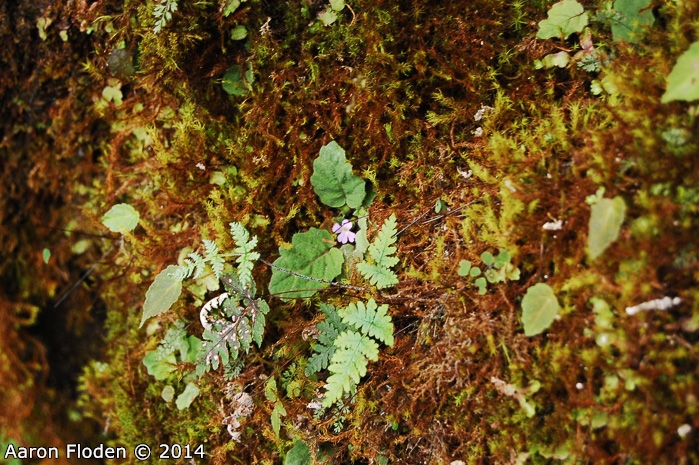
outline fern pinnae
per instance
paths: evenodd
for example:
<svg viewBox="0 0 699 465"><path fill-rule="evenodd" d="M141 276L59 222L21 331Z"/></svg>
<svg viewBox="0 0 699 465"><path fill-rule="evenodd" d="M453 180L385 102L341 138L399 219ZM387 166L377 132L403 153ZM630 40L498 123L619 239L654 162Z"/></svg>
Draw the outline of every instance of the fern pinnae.
<svg viewBox="0 0 699 465"><path fill-rule="evenodd" d="M392 214L383 224L376 238L369 247L368 251L374 263L370 263L364 262L357 264L356 268L370 283L380 289L392 286L398 283L397 275L390 269L400 261L397 257L392 256L398 249L391 245L396 242L396 230L397 226L395 214Z"/></svg>
<svg viewBox="0 0 699 465"><path fill-rule="evenodd" d="M361 301L349 304L346 309L340 312L344 323L348 325L353 326L362 333L375 338L383 342L388 346L393 346L394 342L394 327L391 318L387 313L388 305L384 304L378 306L373 298L368 301L366 305Z"/></svg>
<svg viewBox="0 0 699 465"><path fill-rule="evenodd" d="M369 247L369 252L374 261L381 267L390 268L394 266L399 262L398 258L392 256L398 249L392 246L398 238L395 236L397 229L396 214L392 214L383 224L374 242Z"/></svg>
<svg viewBox="0 0 699 465"><path fill-rule="evenodd" d="M339 334L334 344L337 349L331 359L331 363L328 369L332 373L327 380L325 397L322 404L327 408L339 400L355 386L366 373L368 360L378 361L378 344L371 339L363 336L355 331L347 330Z"/></svg>
<svg viewBox="0 0 699 465"><path fill-rule="evenodd" d="M203 240L205 248L205 261L209 263L214 273L217 280L221 278L225 262L222 256L220 255L218 247L214 241L208 240Z"/></svg>
<svg viewBox="0 0 699 465"><path fill-rule="evenodd" d="M243 286L252 281L252 270L256 261L260 258L259 253L252 250L256 247L258 241L257 236L250 237L249 233L243 225L233 221L230 225L230 233L236 245L233 253L238 255L236 261L238 264L238 277Z"/></svg>

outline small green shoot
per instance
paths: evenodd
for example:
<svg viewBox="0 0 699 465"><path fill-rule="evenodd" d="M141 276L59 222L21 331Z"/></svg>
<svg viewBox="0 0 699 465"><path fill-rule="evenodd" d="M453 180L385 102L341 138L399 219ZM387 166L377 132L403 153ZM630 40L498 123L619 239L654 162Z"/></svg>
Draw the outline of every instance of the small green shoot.
<svg viewBox="0 0 699 465"><path fill-rule="evenodd" d="M481 254L481 259L485 267L483 272L480 268L473 265L471 261L462 259L459 263L458 275L463 277L470 278L475 278L474 284L479 290L480 295L487 293L487 283L494 284L510 280L517 281L520 276L520 270L510 263L511 257L507 250L501 249L497 256L493 256L491 252L486 251Z"/></svg>
<svg viewBox="0 0 699 465"><path fill-rule="evenodd" d="M617 196L612 199L604 198L599 200L592 205L587 244L588 246L588 254L591 260L594 260L602 254L618 237L625 217L626 205L624 201L621 197Z"/></svg>
<svg viewBox="0 0 699 465"><path fill-rule="evenodd" d="M281 417L288 415L282 403L279 399L278 396L276 381L275 377L270 377L268 381L265 384L265 395L268 401L275 403L274 404L273 410L270 418L273 430L276 436L279 437L281 425Z"/></svg>
<svg viewBox="0 0 699 465"><path fill-rule="evenodd" d="M537 283L528 289L522 301L522 308L523 310L522 319L525 335L529 337L537 335L546 330L553 322L558 314L560 307L559 303L552 288L548 285L544 283Z"/></svg>

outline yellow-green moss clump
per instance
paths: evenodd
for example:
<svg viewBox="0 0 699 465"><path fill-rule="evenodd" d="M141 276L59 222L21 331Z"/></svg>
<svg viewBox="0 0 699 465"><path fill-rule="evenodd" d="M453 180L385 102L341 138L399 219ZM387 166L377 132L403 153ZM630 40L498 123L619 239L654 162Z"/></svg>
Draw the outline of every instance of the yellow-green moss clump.
<svg viewBox="0 0 699 465"><path fill-rule="evenodd" d="M3 115L0 274L7 284L0 293L2 390L0 443L45 446L81 439L55 432L74 424L86 442L132 447L138 444L158 444L204 445L208 463L660 463L698 463L697 419L698 259L699 144L696 100L661 102L677 58L699 39L699 8L693 1L641 2L454 1L442 3L374 1L333 2L236 0L139 2L106 0L0 7L3 62L10 63L10 76L0 80ZM142 363L180 320L187 336L202 337L198 310L215 295L216 280L185 281L182 295L169 311L139 326L145 293L156 275L210 239L232 251L229 223L238 221L260 240L256 250L270 263L296 234L312 227L329 230L344 212L322 205L310 180L320 148L334 139L346 152L355 174L367 180L375 201L357 220L369 219L369 239L392 213L398 218L397 286L374 292L352 267L339 280L355 288L332 287L302 302L266 295L272 269L261 261L253 270L258 293L270 306L263 342L231 366L194 377L195 363L170 346L167 368ZM382 350L352 394L328 410L318 408L329 370L306 370L324 316L317 303L340 306L369 297L389 306L396 344ZM530 338L522 320L522 297L538 282L552 291L557 314ZM128 203L141 214L137 228L120 238L101 227L100 217L116 203ZM89 279L68 297L69 311L53 304L106 251ZM63 338L51 341L42 327L59 313ZM61 346L74 368L60 373L61 359L43 355ZM191 382L200 390L191 404L177 398ZM65 384L41 376L49 370L62 374ZM53 251L48 264L41 261L44 247Z"/></svg>

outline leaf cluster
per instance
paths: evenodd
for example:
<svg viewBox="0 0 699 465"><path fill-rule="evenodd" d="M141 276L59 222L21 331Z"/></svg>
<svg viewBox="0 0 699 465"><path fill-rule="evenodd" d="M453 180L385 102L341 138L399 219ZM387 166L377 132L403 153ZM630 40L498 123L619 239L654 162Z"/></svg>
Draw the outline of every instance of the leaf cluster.
<svg viewBox="0 0 699 465"><path fill-rule="evenodd" d="M487 291L487 283L495 284L509 280L517 281L520 276L520 269L511 264L511 255L505 249L500 249L497 256L493 256L490 252L486 251L481 254L481 259L485 267L485 272L481 268L473 265L471 261L467 260L461 260L459 264L458 275L464 277L475 278L474 283L479 288L479 294L484 295Z"/></svg>
<svg viewBox="0 0 699 465"><path fill-rule="evenodd" d="M204 255L194 252L190 253L184 261L184 265L171 265L159 273L147 291L141 325L149 318L156 316L169 310L179 297L181 293L183 280L191 277L195 279L201 277L209 267L217 280L221 279L226 265L225 259L226 255L221 253L217 245L214 241L203 239ZM230 233L236 245L233 252L238 255L236 261L238 268L236 275L241 288L253 286L252 271L255 261L259 259L259 253L252 250L257 246L257 236L251 238L248 232L240 223L232 222L230 226Z"/></svg>

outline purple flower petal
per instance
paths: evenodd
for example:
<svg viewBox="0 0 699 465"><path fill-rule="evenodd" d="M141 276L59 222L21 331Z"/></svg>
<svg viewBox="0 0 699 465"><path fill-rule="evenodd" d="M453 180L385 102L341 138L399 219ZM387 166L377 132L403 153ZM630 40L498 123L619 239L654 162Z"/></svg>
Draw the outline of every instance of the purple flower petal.
<svg viewBox="0 0 699 465"><path fill-rule="evenodd" d="M340 243L345 244L348 242L355 242L356 234L351 231L352 226L353 228L353 223L346 219L344 219L341 224L334 223L332 231L338 235L337 239Z"/></svg>

